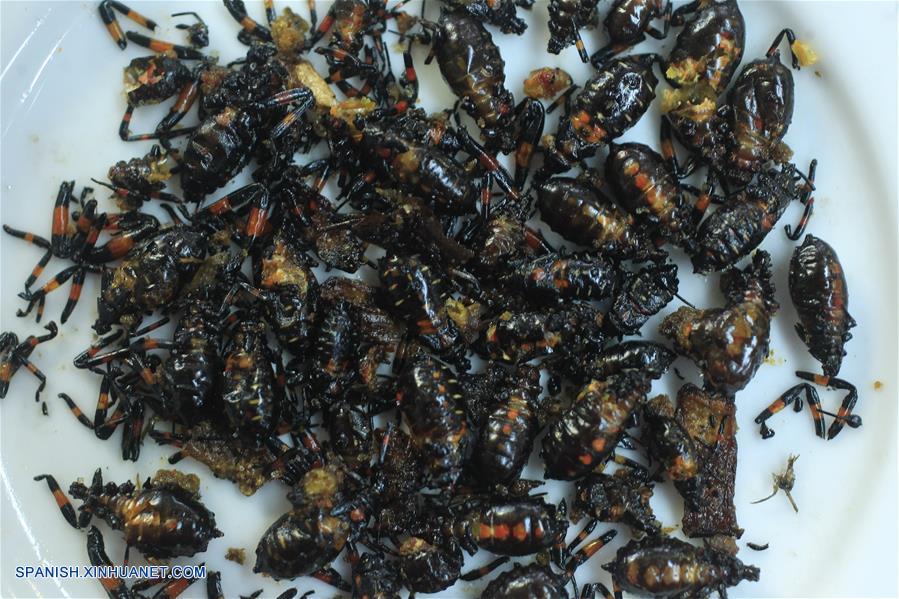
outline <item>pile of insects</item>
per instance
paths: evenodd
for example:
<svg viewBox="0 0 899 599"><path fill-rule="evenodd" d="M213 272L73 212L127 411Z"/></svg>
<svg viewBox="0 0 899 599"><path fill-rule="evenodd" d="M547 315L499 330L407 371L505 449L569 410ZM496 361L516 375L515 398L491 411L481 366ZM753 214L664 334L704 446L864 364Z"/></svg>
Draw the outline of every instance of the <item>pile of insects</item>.
<svg viewBox="0 0 899 599"><path fill-rule="evenodd" d="M851 327L846 279L834 248L805 230L812 212L816 162L797 166L785 141L794 108L793 70L815 62L814 52L787 28L776 34L765 56L743 58L746 23L735 0L697 0L674 9L660 0L550 0L548 52L574 47L594 73L584 82L549 67L534 70L517 100L506 84L501 38L522 34L531 0L443 0L436 19L384 0L335 0L321 19L310 2L310 19L266 1L263 24L238 0L224 0L247 54L227 64L207 49L210 32L199 13L179 13L182 44L153 38L156 22L114 0L102 0L99 15L118 47L141 52L124 67L127 106L118 131L125 142L151 141L150 152L117 162L90 188L63 181L54 203L50 239L4 225L5 232L45 251L23 289L20 316L42 317L47 294L70 284L60 323L73 318L86 276L100 279L94 342L73 363L97 375L100 394L91 418L84 409L90 398L60 394L58 404L105 442L119 431L122 459L138 460L144 442L172 447L171 463L194 460L250 497L264 484L282 485L292 507L259 532L253 571L281 581L315 577L358 599L441 592L457 583L489 576L484 598L596 596L704 597L760 575L736 557L740 529L733 501L737 462L735 401L767 356L775 302L771 257L759 247L794 200L805 206L800 223L785 232L797 244L789 266L789 290L799 318L795 330L823 371L795 373L800 380L754 419L767 439L775 413L808 404L816 435L830 439L860 424L855 386L838 377ZM86 530L90 564L111 565L97 521L103 521L146 559L163 560L200 554L228 528L199 498L196 478L167 470L141 484L103 482L99 469L89 484L76 480L65 492L50 473L40 473L70 526ZM52 321L43 336L0 336L0 397L22 366L47 383L30 354L59 333ZM421 110L412 48L425 45L457 102L436 114ZM719 282L722 304L699 309L678 295L678 270L668 251L688 254L695 271ZM681 531L693 544L671 536L649 506L656 483L670 480L685 502ZM629 528L633 538L603 563L613 585L574 578L579 566L609 543L618 529L594 532L600 522ZM101 581L110 598L135 597L161 583L157 596L176 597L194 580ZM679 357L696 363L702 386L685 381L674 400L649 391ZM647 114L658 93L662 112L658 147L615 141ZM568 499L555 506L522 471L535 452L547 478L567 482ZM147 134L130 130L134 112L169 101L169 113ZM647 36L663 38L677 34L667 55L632 50ZM837 414L823 410L816 386L846 391ZM659 331L668 344L639 339L645 323L665 310ZM608 42L589 54L581 30L601 27ZM497 557L485 567L465 572L465 558L482 550ZM247 170L253 182L226 194L219 190ZM101 212L97 191L110 192L118 209ZM210 598L223 596L218 572L206 580ZM562 112L555 131L544 127L547 111ZM66 265L38 287L51 260ZM324 56L327 73L312 66L310 52ZM790 493L793 457L788 474L774 481ZM195 109L196 125L181 123Z"/></svg>

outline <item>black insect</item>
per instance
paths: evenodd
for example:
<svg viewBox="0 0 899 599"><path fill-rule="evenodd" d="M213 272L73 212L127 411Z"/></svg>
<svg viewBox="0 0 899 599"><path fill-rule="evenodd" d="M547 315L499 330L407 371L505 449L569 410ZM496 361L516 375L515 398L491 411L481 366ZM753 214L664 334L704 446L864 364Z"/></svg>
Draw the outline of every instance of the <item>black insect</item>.
<svg viewBox="0 0 899 599"><path fill-rule="evenodd" d="M644 404L641 413L645 427L644 435L647 451L653 460L658 462L661 470L674 485L687 502L695 506L700 501L702 460L698 448L691 437L675 418L674 407L666 395L659 395Z"/></svg>
<svg viewBox="0 0 899 599"><path fill-rule="evenodd" d="M450 587L459 580L464 559L461 547L453 538L438 534L427 539L420 536L411 536L400 544L398 550L400 575L404 585L414 593L436 593Z"/></svg>
<svg viewBox="0 0 899 599"><path fill-rule="evenodd" d="M562 356L575 356L586 351L594 351L601 347L605 339L602 327L603 313L587 304L575 304L554 309L519 312L506 311L486 322L485 327L475 347L478 352L492 360L515 364L554 354Z"/></svg>
<svg viewBox="0 0 899 599"><path fill-rule="evenodd" d="M741 61L745 46L745 22L736 0L713 0L706 2L692 2L678 8L671 16L671 24L675 26L685 25L676 38L675 45L663 65L664 74L670 84L677 87L703 86L709 88L716 98L726 88Z"/></svg>
<svg viewBox="0 0 899 599"><path fill-rule="evenodd" d="M672 597L705 596L714 591L724 594L726 587L733 586L744 580L757 581L759 576L759 569L753 566L746 566L738 559L724 552L710 548L700 548L675 538L667 537L648 537L641 541L633 540L619 550L614 561L602 566L611 573L617 597L622 590L632 593L655 597Z"/></svg>
<svg viewBox="0 0 899 599"><path fill-rule="evenodd" d="M527 142L533 145L541 138L544 115L541 104L526 98L517 108L513 95L505 86L505 63L491 35L484 27L481 20L463 12L449 12L443 11L437 24L425 25L433 31L433 52L442 75L453 92L460 100L460 106L476 121L488 148L508 153L516 146L516 132L519 126L525 129L533 129ZM531 126L520 117L525 117L537 123Z"/></svg>
<svg viewBox="0 0 899 599"><path fill-rule="evenodd" d="M579 384L585 384L592 379L603 380L611 376L627 371L639 373L650 379L658 379L662 377L676 358L676 354L663 345L649 341L629 340L603 349L601 352L586 354L577 364L566 364L564 360L560 361L564 374Z"/></svg>
<svg viewBox="0 0 899 599"><path fill-rule="evenodd" d="M514 371L509 384L498 390L498 396L481 424L472 461L472 467L477 477L486 485L507 485L518 478L531 453L533 442L539 430L538 416L541 390L539 369L529 366L521 366Z"/></svg>
<svg viewBox="0 0 899 599"><path fill-rule="evenodd" d="M187 12L172 13L171 17L182 16L192 16L197 21L191 25L180 23L175 26L178 29L186 32L191 46L198 49L203 48L209 45L209 32L208 27L202 18L195 12L189 11Z"/></svg>
<svg viewBox="0 0 899 599"><path fill-rule="evenodd" d="M327 567L340 553L353 536L354 525L367 519L363 510L347 500L350 494L346 475L339 467L328 465L308 471L291 491L289 497L294 507L274 522L263 535L256 549L256 561L254 572L264 573L276 579L292 579L299 576L312 575L349 592L351 587L332 569Z"/></svg>
<svg viewBox="0 0 899 599"><path fill-rule="evenodd" d="M607 257L615 259L633 259L644 260L658 255L658 251L650 242L643 231L636 226L634 218L615 205L611 199L603 195L586 182L569 178L554 178L539 184L537 203L543 220L555 231L570 241L593 249Z"/></svg>
<svg viewBox="0 0 899 599"><path fill-rule="evenodd" d="M638 143L610 144L610 152L605 164L606 177L616 192L616 197L622 206L644 223L656 229L660 237L692 254L696 250L694 238L696 233L692 208L684 196L684 190L662 156L648 146Z"/></svg>
<svg viewBox="0 0 899 599"><path fill-rule="evenodd" d="M624 271L623 278L616 291L614 299L607 315L607 323L609 330L618 335L636 334L647 320L667 305L676 294L678 289L677 266L671 263L649 265L636 272Z"/></svg>
<svg viewBox="0 0 899 599"><path fill-rule="evenodd" d="M77 517L73 507L52 476L47 474L37 476L34 480L46 480L66 521L76 529L85 528L95 516L105 520L112 528L122 531L128 546L137 548L145 557L164 559L182 556L191 556L206 550L209 541L223 535L216 527L214 514L199 501L195 492L173 481L152 483L149 479L141 488L128 481L120 486L113 483L103 484L101 472L98 468L89 487L79 482L72 483L68 494L84 503L78 508L81 513Z"/></svg>
<svg viewBox="0 0 899 599"><path fill-rule="evenodd" d="M501 281L514 289L535 304L554 305L574 299L604 299L611 294L615 286L616 270L613 264L599 255L584 254L566 255L558 253L552 253L529 260L512 263L509 274L502 276Z"/></svg>
<svg viewBox="0 0 899 599"><path fill-rule="evenodd" d="M694 272L705 273L733 265L761 244L765 237L775 226L792 200L797 199L807 204L814 175L814 163L810 170L809 182L804 182L793 165L789 164L778 170L773 169L760 173L755 181L729 199L727 203L706 218L699 227L696 238L698 249L691 259L694 267Z"/></svg>
<svg viewBox="0 0 899 599"><path fill-rule="evenodd" d="M605 19L604 24L609 37L608 45L594 53L590 58L591 62L597 67L616 54L623 52L644 40L647 34L656 39L663 39L667 36L670 24L672 5L670 1L656 0L616 0ZM663 28L661 32L650 24L655 19L661 19L663 23Z"/></svg>
<svg viewBox="0 0 899 599"><path fill-rule="evenodd" d="M591 474L577 482L572 513L577 519L584 516L604 522L621 522L635 530L651 535L657 535L661 529L661 525L654 515L650 503L654 488L645 471L629 468L621 468L613 474Z"/></svg>
<svg viewBox="0 0 899 599"><path fill-rule="evenodd" d="M590 60L579 31L582 28L592 28L596 26L598 19L596 11L598 0L551 0L548 7L550 37L547 47L547 51L552 54L558 54L567 47L574 44L582 61L586 63Z"/></svg>
<svg viewBox="0 0 899 599"><path fill-rule="evenodd" d="M666 317L660 326L660 332L675 341L675 351L691 358L702 371L706 387L732 395L747 385L768 354L771 320L779 307L774 298L774 289L771 280L771 261L768 253L761 249L753 257L753 262L742 270L731 268L722 275L720 285L726 300L725 308L698 309L684 306Z"/></svg>
<svg viewBox="0 0 899 599"><path fill-rule="evenodd" d="M288 74L286 69L275 57L276 49L270 45L258 44L251 47L242 68L228 72L215 90L202 96L201 108L205 118L189 137L181 162L181 184L187 200L196 201L230 181L249 161L262 138L276 142L304 112L314 105L314 96L307 87L287 88ZM291 107L287 113L276 109L285 106Z"/></svg>
<svg viewBox="0 0 899 599"><path fill-rule="evenodd" d="M28 359L38 344L54 339L58 332L57 326L53 321L45 325L48 333L41 336L30 335L20 343L16 334L12 332L6 332L0 333L0 399L5 398L12 378L22 366L31 372L40 382L35 394L35 401L40 401L40 395L46 384L46 376ZM47 414L46 404L42 404L42 413Z"/></svg>
<svg viewBox="0 0 899 599"><path fill-rule="evenodd" d="M534 0L444 0L445 4L453 11L465 11L475 18L499 28L502 33L522 34L528 26L523 19L517 16L517 7L529 8L534 4Z"/></svg>
<svg viewBox="0 0 899 599"><path fill-rule="evenodd" d="M421 356L408 364L400 376L397 400L408 422L413 435L413 441L422 455L432 486L452 490L473 445L473 436L461 403L462 399L458 382L451 371L429 356Z"/></svg>
<svg viewBox="0 0 899 599"><path fill-rule="evenodd" d="M846 424L854 429L862 424L860 416L852 414L858 395L856 387L843 379L837 378L845 352L844 345L852 336L849 331L857 324L848 311L848 289L844 272L835 250L826 242L812 235L806 235L802 245L795 249L790 264L789 277L790 295L801 321L795 325L796 332L809 349L812 356L822 364L824 375L801 371L796 373L799 377L816 384L848 391L826 435L828 439L834 438ZM802 409L801 393L805 392L807 401L815 422L816 435L825 438L824 412L816 391L809 383L803 383L788 390L758 416L755 421L761 425L761 435L767 439L775 433L766 425L766 420L792 403L797 412Z"/></svg>
<svg viewBox="0 0 899 599"><path fill-rule="evenodd" d="M546 465L546 478L573 480L585 475L608 459L615 449L634 413L643 400L649 387L647 379L641 373L625 372L602 381L592 381L583 387L569 409L550 427L544 440L541 453Z"/></svg>
<svg viewBox="0 0 899 599"><path fill-rule="evenodd" d="M170 193L164 191L167 180L172 176L168 154L162 150L160 146L154 145L145 156L124 161L119 161L108 170L109 185L100 182L101 185L107 186L114 192L114 196L123 207L132 210L139 209L145 201L152 199L180 203L181 199Z"/></svg>
<svg viewBox="0 0 899 599"><path fill-rule="evenodd" d="M563 172L594 155L600 147L607 144L635 125L649 107L655 96L655 88L658 82L652 70L653 64L660 58L653 54L640 54L612 60L606 63L584 84L584 88L571 100L566 100L566 114L561 118L559 127L555 135L544 139L545 165L537 176L543 179L554 174Z"/></svg>

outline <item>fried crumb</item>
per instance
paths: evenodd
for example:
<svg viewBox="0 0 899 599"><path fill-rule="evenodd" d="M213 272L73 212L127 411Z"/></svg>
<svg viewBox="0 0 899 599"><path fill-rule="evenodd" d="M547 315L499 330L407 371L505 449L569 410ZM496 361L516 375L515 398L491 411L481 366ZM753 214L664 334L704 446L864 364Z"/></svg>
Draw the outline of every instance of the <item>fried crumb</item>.
<svg viewBox="0 0 899 599"><path fill-rule="evenodd" d="M791 492L795 483L794 463L798 460L799 455L789 455L786 467L780 474L773 474L774 484L773 492L769 496L751 503L755 504L763 502L773 497L781 490L783 490L796 513L800 512L797 505L792 497Z"/></svg>
<svg viewBox="0 0 899 599"><path fill-rule="evenodd" d="M236 563L240 565L244 565L246 557L246 550L242 548L229 547L226 552L225 559Z"/></svg>

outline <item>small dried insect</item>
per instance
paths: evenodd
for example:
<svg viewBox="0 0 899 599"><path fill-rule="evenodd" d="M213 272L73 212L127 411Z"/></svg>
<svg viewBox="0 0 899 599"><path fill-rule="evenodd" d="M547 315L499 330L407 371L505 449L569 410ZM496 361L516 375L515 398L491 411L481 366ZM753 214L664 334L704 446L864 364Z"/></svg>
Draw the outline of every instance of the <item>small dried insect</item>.
<svg viewBox="0 0 899 599"><path fill-rule="evenodd" d="M757 504L769 500L782 490L788 499L795 512L799 512L798 507L791 494L795 481L794 465L800 456L791 454L788 458L786 467L780 474L772 474L773 480L773 492L769 496L750 503Z"/></svg>
<svg viewBox="0 0 899 599"><path fill-rule="evenodd" d="M0 336L0 399L5 398L12 378L22 366L34 374L41 383L35 393L35 401L40 401L40 395L46 384L46 376L28 359L37 345L50 340L56 337L58 330L55 322L50 322L45 327L48 331L47 335L37 336L31 335L20 343L15 333L11 332L3 332ZM42 411L46 416L47 412L46 404L42 404Z"/></svg>
<svg viewBox="0 0 899 599"><path fill-rule="evenodd" d="M103 484L101 471L98 467L89 488L80 482L71 483L69 494L83 502L79 509L81 513L77 518L74 508L51 475L38 475L35 480L46 480L66 521L76 529L85 528L94 516L104 519L110 526L123 532L126 543L150 558L168 558L193 555L205 551L210 540L223 535L217 528L214 515L199 501L195 489L187 489L183 483L174 479L155 483L149 480L140 488L129 482L119 485L112 483Z"/></svg>
<svg viewBox="0 0 899 599"><path fill-rule="evenodd" d="M543 67L531 71L523 83L524 92L526 96L536 99L543 99L550 100L555 98L564 90L570 87L572 83L571 77L567 72L560 68Z"/></svg>

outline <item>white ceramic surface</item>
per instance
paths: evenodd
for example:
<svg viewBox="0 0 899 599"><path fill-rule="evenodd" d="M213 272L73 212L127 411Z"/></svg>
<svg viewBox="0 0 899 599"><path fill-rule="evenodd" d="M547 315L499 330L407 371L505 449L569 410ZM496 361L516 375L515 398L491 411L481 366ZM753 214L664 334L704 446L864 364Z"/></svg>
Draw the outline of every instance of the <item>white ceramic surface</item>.
<svg viewBox="0 0 899 599"><path fill-rule="evenodd" d="M772 420L777 436L762 442L751 419L794 380L792 370L819 368L791 330L796 317L786 293L787 264L792 248L779 226L762 245L774 255L781 310L772 331L773 356L738 399L740 453L736 500L744 541L771 543L768 552L741 551L740 557L762 568L761 580L734 588L732 596L896 596L897 297L896 292L896 4L889 2L745 2L744 11L748 25L747 60L762 54L779 28L788 24L819 51L821 64L795 74L797 91L796 114L787 139L801 165L816 156L820 162L816 211L809 230L835 246L847 271L852 311L858 321L841 374L858 385L863 429L846 431L828 444L814 437L809 414L782 413ZM120 53L104 31L92 2L1 2L2 13L2 190L2 223L47 235L51 205L60 180L100 178L114 161L143 153L141 147L120 142L115 132L125 104L121 89L121 68L143 52L132 46ZM117 434L105 444L75 422L56 395L65 390L86 410L94 409L98 379L71 366L71 357L90 342L97 284L90 279L74 316L55 341L39 348L32 357L50 378L45 397L52 410L44 418L32 398L36 382L26 371L17 375L0 410L0 463L2 523L0 527L0 592L3 596L100 597L102 589L94 580L23 580L13 577L15 565L86 564L85 535L66 526L44 485L31 481L36 473L51 472L64 484L89 474L100 464L107 479L121 481L154 472L171 452L146 444L137 464L120 461ZM230 483L212 478L203 467L186 460L178 467L201 475L203 499L215 512L226 536L211 543L203 561L221 571L229 597L265 586L268 597L290 587L251 574L253 549L265 527L288 508L283 489L274 483L247 500ZM557 58L546 54L546 3L537 1L526 37L500 36L511 89L519 96L522 77L536 66L562 65L581 83L590 73L571 48ZM26 336L39 330L32 320L15 318L21 283L41 253L4 234L1 238L0 328ZM234 36L238 29L219 2L192 2L190 8L200 10L212 29L212 44L227 61L242 54ZM796 497L801 512L795 515L782 495L758 506L749 504L771 491L770 473L780 470L789 453L798 453ZM424 66L424 49L415 52L426 108L441 108L451 102L435 65ZM717 279L692 276L682 256L681 293L698 305L718 304ZM186 6L169 2L133 4L163 24L159 38L183 39L167 15ZM652 503L666 524L679 523L680 506L670 488L661 485ZM609 580L600 567L628 535L622 533L611 548L604 549L578 572L578 581ZM657 107L624 139L656 142ZM242 567L222 559L227 547L246 547L249 561ZM68 288L49 299L45 320L58 318ZM483 583L460 584L439 596L476 595ZM111 557L121 557L120 536L104 527ZM293 584L331 597L332 589L307 578ZM149 128L154 113L139 111L133 130ZM591 32L584 38L591 49L603 43L603 32ZM841 395L823 391L825 406L835 409ZM682 359L678 369L695 382L696 371ZM796 221L801 207L793 205L780 224ZM550 496L560 498L567 486L549 484ZM653 390L676 391L676 382L668 379ZM249 4L256 19L264 19L261 5ZM199 583L186 596L204 596ZM55 260L48 269L48 277L63 265ZM303 14L306 3L292 2L291 6Z"/></svg>

